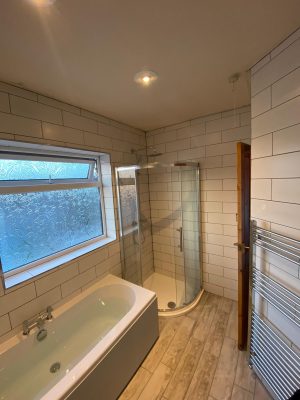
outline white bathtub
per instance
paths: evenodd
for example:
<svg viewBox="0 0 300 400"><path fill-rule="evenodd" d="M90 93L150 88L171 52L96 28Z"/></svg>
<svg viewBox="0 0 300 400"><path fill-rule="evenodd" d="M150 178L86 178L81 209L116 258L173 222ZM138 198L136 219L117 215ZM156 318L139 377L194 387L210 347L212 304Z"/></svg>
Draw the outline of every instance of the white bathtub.
<svg viewBox="0 0 300 400"><path fill-rule="evenodd" d="M128 382L158 337L157 308L155 293L110 275L68 303L55 310L53 320L45 323L49 335L41 342L37 342L35 329L27 338L21 334L1 346L0 367L0 400L32 400L36 399L47 400L64 399L77 400L81 399L88 400L115 400ZM50 367L55 363L60 363L60 369L54 373L50 373ZM8 349L12 342L17 343Z"/></svg>

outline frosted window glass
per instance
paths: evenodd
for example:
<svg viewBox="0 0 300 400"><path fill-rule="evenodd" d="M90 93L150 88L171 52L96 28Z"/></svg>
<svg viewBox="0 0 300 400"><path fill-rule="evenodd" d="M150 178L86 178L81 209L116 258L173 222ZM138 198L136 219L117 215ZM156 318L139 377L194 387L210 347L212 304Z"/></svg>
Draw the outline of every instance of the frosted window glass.
<svg viewBox="0 0 300 400"><path fill-rule="evenodd" d="M90 165L89 163L63 162L40 161L22 160L12 160L2 159L0 162L0 181L33 180L78 179L87 179L89 173Z"/></svg>
<svg viewBox="0 0 300 400"><path fill-rule="evenodd" d="M0 252L3 271L6 272L92 239L103 234L99 189L95 187L90 188L74 189L42 192L11 194L0 195Z"/></svg>

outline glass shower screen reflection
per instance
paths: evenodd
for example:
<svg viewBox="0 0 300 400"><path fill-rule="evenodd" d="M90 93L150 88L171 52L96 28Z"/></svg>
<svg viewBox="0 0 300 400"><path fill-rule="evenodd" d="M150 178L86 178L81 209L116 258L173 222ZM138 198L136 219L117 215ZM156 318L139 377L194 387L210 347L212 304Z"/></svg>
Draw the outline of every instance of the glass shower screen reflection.
<svg viewBox="0 0 300 400"><path fill-rule="evenodd" d="M199 169L191 166L180 166L181 200L182 237L182 248L184 267L185 298L184 303L188 304L192 302L200 291L201 285L200 276L200 235L199 228L200 224L199 195Z"/></svg>
<svg viewBox="0 0 300 400"><path fill-rule="evenodd" d="M142 285L140 237L139 216L139 207L137 185L137 178L136 169L133 167L121 167L116 169L118 193L121 237L122 274L124 279L136 284Z"/></svg>

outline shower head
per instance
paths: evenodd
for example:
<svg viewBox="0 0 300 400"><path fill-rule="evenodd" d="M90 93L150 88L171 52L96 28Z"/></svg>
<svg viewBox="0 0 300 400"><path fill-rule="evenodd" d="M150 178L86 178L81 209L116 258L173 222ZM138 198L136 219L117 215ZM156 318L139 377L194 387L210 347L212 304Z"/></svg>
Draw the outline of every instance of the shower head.
<svg viewBox="0 0 300 400"><path fill-rule="evenodd" d="M150 147L147 147L139 149L131 149L131 153L136 155L138 157L144 156L147 157L156 157L161 155L164 153L159 153L156 149L156 148L152 146L148 146ZM154 152L151 154L140 155L139 152L142 151L146 151L151 149Z"/></svg>
<svg viewBox="0 0 300 400"><path fill-rule="evenodd" d="M146 149L152 150L152 154L147 154L148 157L155 157L163 155L163 153L159 152L158 151L154 146L150 146Z"/></svg>
<svg viewBox="0 0 300 400"><path fill-rule="evenodd" d="M151 157L155 157L163 155L163 153L155 153L153 154L149 154L146 156Z"/></svg>

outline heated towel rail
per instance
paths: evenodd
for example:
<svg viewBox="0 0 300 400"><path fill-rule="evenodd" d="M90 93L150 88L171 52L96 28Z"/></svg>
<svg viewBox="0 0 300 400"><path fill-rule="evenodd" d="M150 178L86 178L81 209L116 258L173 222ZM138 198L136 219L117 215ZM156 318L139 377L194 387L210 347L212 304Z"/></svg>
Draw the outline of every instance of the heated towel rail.
<svg viewBox="0 0 300 400"><path fill-rule="evenodd" d="M250 319L249 352L249 365L260 378L274 398L280 400L288 400L296 390L300 389L300 358L296 351L283 340L278 333L267 319L257 311L251 301ZM292 239L256 226L255 221L251 222L251 265L250 296L257 294L275 308L299 329L300 336L300 297L271 278L256 267L256 249L260 248L267 252L274 254L281 259L287 260L296 265L295 268L300 267L300 241Z"/></svg>

